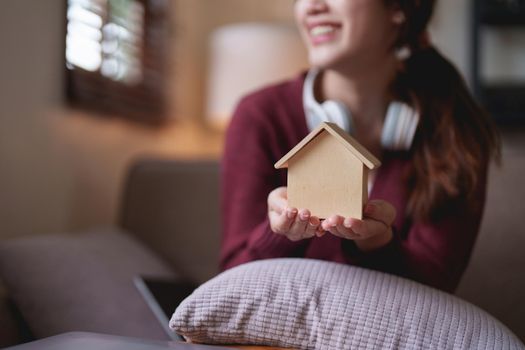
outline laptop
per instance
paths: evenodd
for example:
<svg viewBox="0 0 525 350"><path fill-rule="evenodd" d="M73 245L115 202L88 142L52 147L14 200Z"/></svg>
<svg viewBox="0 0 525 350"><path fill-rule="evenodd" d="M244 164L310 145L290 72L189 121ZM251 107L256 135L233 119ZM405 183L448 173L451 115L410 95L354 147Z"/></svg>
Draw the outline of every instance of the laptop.
<svg viewBox="0 0 525 350"><path fill-rule="evenodd" d="M177 307L186 297L190 295L197 286L196 284L189 281L182 280L162 279L143 276L136 276L133 282L146 303L170 339L179 341L184 339L169 328L169 321L173 313Z"/></svg>

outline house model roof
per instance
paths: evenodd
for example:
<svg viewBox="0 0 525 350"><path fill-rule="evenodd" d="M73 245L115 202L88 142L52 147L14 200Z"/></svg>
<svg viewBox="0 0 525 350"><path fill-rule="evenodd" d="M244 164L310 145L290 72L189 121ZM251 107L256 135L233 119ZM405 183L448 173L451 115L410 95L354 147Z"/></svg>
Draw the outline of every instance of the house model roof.
<svg viewBox="0 0 525 350"><path fill-rule="evenodd" d="M336 124L327 122L323 122L314 130L284 156L274 165L276 169L287 168L288 166L288 161L312 140L324 131L329 133L344 146L347 150L351 152L365 165L371 170L375 169L381 165L381 162L374 156L370 152Z"/></svg>

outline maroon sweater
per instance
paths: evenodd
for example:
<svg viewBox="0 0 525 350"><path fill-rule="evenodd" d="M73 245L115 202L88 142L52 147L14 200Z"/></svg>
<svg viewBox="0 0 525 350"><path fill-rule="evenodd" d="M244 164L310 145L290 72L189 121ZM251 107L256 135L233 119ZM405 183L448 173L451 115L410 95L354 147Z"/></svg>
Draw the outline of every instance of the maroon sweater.
<svg viewBox="0 0 525 350"><path fill-rule="evenodd" d="M271 231L267 214L267 196L274 188L286 185L286 170L275 170L274 164L308 134L302 102L303 74L296 79L258 91L242 99L237 108L228 131L222 167L221 186L222 196L223 237L220 262L223 270L252 260L283 257L305 257L362 266L407 277L447 291L453 291L457 285L469 259L479 228L485 196L485 183L480 185L476 195L479 205L477 209L461 206L451 209L432 222L414 222L406 214L408 188L402 175L411 160L408 152L384 152L369 199L383 199L394 205L397 211L397 217L393 225L394 239L387 245L375 251L366 253L359 250L353 241L342 239L330 234L305 240L294 242Z"/></svg>

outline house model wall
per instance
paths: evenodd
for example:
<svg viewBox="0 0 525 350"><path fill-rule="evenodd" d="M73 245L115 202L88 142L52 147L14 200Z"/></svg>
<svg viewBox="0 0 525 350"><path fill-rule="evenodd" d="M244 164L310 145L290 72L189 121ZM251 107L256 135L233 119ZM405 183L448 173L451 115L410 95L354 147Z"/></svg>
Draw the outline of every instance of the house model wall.
<svg viewBox="0 0 525 350"><path fill-rule="evenodd" d="M288 168L288 201L290 207L309 209L313 215L324 219L334 214L338 214L347 217L362 218L362 210L368 199L368 171L380 167L380 162L376 158L354 139L336 125L331 123L323 123L313 131L279 161L275 164L276 168Z"/></svg>

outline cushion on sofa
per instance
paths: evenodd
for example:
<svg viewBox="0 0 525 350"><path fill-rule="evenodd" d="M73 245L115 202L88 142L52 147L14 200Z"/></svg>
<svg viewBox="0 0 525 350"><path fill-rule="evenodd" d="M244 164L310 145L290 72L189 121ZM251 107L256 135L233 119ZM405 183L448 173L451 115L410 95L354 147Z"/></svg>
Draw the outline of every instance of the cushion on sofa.
<svg viewBox="0 0 525 350"><path fill-rule="evenodd" d="M142 159L133 163L126 179L120 218L120 226L154 251L172 266L176 266L179 273L198 282L204 282L217 274L220 246L219 177L219 163L215 161L190 161L167 159Z"/></svg>
<svg viewBox="0 0 525 350"><path fill-rule="evenodd" d="M45 235L5 241L0 244L0 277L4 282L11 297L14 301L35 337L40 338L70 331L86 331L163 340L169 339L133 284L133 278L137 275L143 275L167 278L174 278L173 272L151 252L127 234L114 229L102 229L81 234L69 235Z"/></svg>
<svg viewBox="0 0 525 350"><path fill-rule="evenodd" d="M477 307L454 296L406 279L383 273L336 263L302 259L273 259L249 263L224 272L200 287L177 308L170 322L170 328L194 342L222 344L253 344L306 349L523 349L523 344L501 323Z"/></svg>

